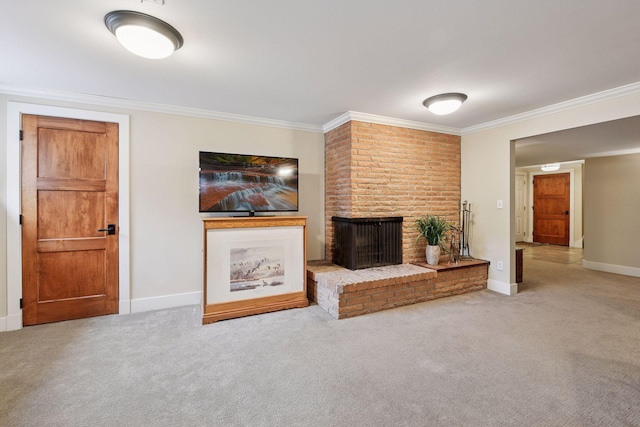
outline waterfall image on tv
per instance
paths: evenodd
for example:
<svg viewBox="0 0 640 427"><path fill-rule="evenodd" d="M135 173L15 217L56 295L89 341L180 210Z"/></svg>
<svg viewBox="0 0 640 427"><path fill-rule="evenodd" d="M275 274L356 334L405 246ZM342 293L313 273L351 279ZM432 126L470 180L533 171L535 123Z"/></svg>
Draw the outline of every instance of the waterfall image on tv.
<svg viewBox="0 0 640 427"><path fill-rule="evenodd" d="M298 211L298 159L290 158L207 152L199 152L200 167L199 178L199 188L200 212L243 212Z"/></svg>

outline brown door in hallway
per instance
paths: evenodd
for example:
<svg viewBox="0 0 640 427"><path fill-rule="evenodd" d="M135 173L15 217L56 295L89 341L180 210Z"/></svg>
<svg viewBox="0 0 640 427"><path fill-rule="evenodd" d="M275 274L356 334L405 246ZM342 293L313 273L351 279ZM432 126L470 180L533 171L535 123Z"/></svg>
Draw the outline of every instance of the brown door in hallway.
<svg viewBox="0 0 640 427"><path fill-rule="evenodd" d="M118 124L28 115L22 115L23 134L21 163L23 317L23 325L29 325L117 313L118 309Z"/></svg>
<svg viewBox="0 0 640 427"><path fill-rule="evenodd" d="M536 242L567 246L569 245L570 205L570 173L559 173L561 174L537 175L534 176L534 183L533 220L534 224L533 233L533 241Z"/></svg>

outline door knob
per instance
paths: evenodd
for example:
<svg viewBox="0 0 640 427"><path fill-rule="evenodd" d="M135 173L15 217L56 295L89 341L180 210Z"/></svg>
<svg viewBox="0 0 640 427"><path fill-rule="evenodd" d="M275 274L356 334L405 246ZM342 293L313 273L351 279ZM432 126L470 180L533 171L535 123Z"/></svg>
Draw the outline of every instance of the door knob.
<svg viewBox="0 0 640 427"><path fill-rule="evenodd" d="M108 224L107 228L106 229L102 228L97 230L100 232L104 232L106 231L108 235L114 235L116 232L116 225L114 224Z"/></svg>

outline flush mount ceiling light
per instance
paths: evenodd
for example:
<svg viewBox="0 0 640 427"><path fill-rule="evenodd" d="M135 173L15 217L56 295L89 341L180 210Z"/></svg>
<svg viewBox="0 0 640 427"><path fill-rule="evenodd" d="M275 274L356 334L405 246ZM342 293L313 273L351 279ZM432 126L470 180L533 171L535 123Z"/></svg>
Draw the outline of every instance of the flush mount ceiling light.
<svg viewBox="0 0 640 427"><path fill-rule="evenodd" d="M167 57L183 45L183 39L180 33L170 25L152 16L133 11L118 10L108 13L104 19L105 24L123 46L130 51L139 56L151 59L158 59Z"/></svg>
<svg viewBox="0 0 640 427"><path fill-rule="evenodd" d="M541 170L546 172L555 171L561 168L559 163L553 163L551 164L546 164L541 166Z"/></svg>
<svg viewBox="0 0 640 427"><path fill-rule="evenodd" d="M460 93L447 93L445 94L435 95L423 101L423 105L433 113L439 115L444 115L449 114L459 109L463 102L467 99L467 95Z"/></svg>

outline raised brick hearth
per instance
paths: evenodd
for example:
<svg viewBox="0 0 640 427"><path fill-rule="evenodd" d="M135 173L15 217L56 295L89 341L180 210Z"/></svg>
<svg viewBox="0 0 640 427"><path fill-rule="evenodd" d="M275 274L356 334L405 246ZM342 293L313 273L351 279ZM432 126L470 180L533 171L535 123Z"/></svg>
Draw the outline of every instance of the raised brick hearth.
<svg viewBox="0 0 640 427"><path fill-rule="evenodd" d="M481 260L465 260L455 264L442 263L436 267L418 263L387 266L352 271L342 267L322 261L309 262L307 268L307 282L308 296L337 320L448 296L486 289L489 262Z"/></svg>

